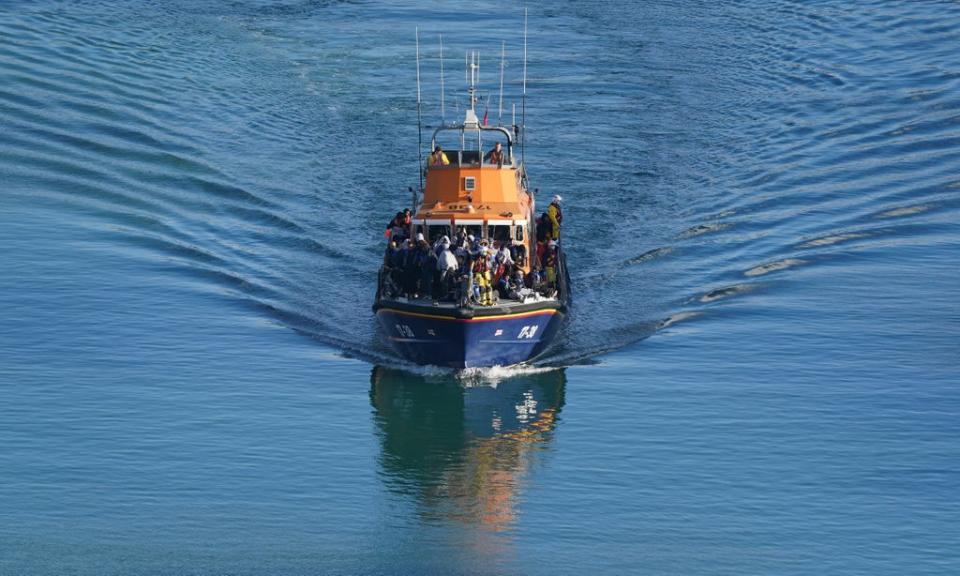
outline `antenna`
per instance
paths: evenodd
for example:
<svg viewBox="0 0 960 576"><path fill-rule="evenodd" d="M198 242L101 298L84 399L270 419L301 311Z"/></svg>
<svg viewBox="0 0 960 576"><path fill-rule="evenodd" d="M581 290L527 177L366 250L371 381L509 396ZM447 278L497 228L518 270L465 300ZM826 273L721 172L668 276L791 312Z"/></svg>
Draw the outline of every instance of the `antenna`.
<svg viewBox="0 0 960 576"><path fill-rule="evenodd" d="M524 58L523 81L521 128L520 142L521 146L521 163L524 163L525 153L525 112L526 94L527 72L527 21L528 9L525 7L524 16Z"/></svg>
<svg viewBox="0 0 960 576"><path fill-rule="evenodd" d="M419 30L418 26L415 30L416 46L416 67L417 89L417 108L418 130L418 164L417 171L419 175L419 191L423 194L423 169L422 146L422 116L420 76ZM413 194L412 208L416 210L416 194Z"/></svg>
<svg viewBox="0 0 960 576"><path fill-rule="evenodd" d="M505 41L502 42L500 74L500 90L499 101L498 124L502 126L503 98L504 69L505 58Z"/></svg>
<svg viewBox="0 0 960 576"><path fill-rule="evenodd" d="M443 47L442 34L439 35L440 43L440 74L441 96L441 115L442 121L445 125L445 109L444 86L444 74L443 51Z"/></svg>
<svg viewBox="0 0 960 576"><path fill-rule="evenodd" d="M471 51L469 55L468 67L469 71L468 89L468 93L470 100L470 109L475 111L475 105L477 101L477 93L476 86L479 75L479 51Z"/></svg>

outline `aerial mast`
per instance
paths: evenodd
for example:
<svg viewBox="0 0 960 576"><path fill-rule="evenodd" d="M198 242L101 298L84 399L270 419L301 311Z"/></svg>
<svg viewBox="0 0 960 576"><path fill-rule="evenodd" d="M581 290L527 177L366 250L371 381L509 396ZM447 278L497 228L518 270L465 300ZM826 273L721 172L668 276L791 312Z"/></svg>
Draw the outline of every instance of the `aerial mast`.
<svg viewBox="0 0 960 576"><path fill-rule="evenodd" d="M498 125L502 125L503 101L503 92L504 74L505 52L505 40L502 44L500 75L500 92L499 96L498 119Z"/></svg>
<svg viewBox="0 0 960 576"><path fill-rule="evenodd" d="M526 94L527 72L527 21L528 9L525 8L524 15L524 56L523 79L522 105L521 116L521 132L520 136L521 154L521 163L524 163L525 155L525 112Z"/></svg>
<svg viewBox="0 0 960 576"><path fill-rule="evenodd" d="M417 108L418 130L418 164L417 171L419 175L419 191L423 195L423 177L422 138L422 109L421 96L420 73L419 33L419 28L415 28L416 50L416 67L417 89ZM416 208L416 193L412 200L412 207Z"/></svg>
<svg viewBox="0 0 960 576"><path fill-rule="evenodd" d="M441 113L442 123L445 124L445 101L444 92L445 94L444 85L444 71L443 48L442 34L439 35L440 49L440 74L441 96Z"/></svg>

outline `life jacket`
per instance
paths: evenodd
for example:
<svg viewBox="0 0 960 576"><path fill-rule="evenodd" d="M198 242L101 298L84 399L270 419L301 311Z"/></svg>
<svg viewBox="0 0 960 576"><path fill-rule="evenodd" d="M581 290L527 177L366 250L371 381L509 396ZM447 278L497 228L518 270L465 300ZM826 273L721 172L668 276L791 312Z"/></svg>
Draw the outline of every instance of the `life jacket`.
<svg viewBox="0 0 960 576"><path fill-rule="evenodd" d="M554 202L550 204L555 208L556 212L556 219L558 223L562 224L563 217L562 212L562 210L559 204Z"/></svg>
<svg viewBox="0 0 960 576"><path fill-rule="evenodd" d="M487 272L489 268L487 258L483 256L478 256L474 262L473 266L473 270L474 274L481 274Z"/></svg>

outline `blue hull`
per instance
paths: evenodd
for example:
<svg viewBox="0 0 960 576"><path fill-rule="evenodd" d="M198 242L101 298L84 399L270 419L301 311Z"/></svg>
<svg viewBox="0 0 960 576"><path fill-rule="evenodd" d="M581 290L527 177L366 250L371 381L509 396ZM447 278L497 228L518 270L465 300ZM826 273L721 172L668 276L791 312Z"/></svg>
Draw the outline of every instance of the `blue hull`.
<svg viewBox="0 0 960 576"><path fill-rule="evenodd" d="M564 309L555 307L509 314L463 318L431 312L430 307L422 307L422 311L403 310L381 303L377 308L377 317L386 340L397 353L418 364L459 368L514 365L529 361L541 354L555 337L563 321Z"/></svg>

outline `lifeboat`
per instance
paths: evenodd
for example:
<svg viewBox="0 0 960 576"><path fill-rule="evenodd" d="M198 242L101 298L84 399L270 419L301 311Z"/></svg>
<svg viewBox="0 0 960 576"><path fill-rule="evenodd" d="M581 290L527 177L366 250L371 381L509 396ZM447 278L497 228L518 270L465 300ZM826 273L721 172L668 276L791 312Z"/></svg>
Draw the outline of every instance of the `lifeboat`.
<svg viewBox="0 0 960 576"><path fill-rule="evenodd" d="M407 251L389 241L373 305L383 340L399 355L417 364L459 368L518 365L531 362L546 351L563 324L570 301L570 289L565 256L558 238L538 257L536 190L531 190L517 143L518 126L486 125L476 115L476 94L471 82L470 103L462 122L442 125L433 132L424 168L425 186L413 195L415 208L408 223L399 231L412 247ZM457 260L457 271L432 272L437 260L425 253L424 243L435 256L442 254L446 239ZM494 252L509 252L513 263L508 286L491 290L501 277L500 257ZM419 266L409 265L410 251L423 251ZM490 154L499 142L500 155ZM476 264L485 258L489 266ZM440 146L442 153L433 153Z"/></svg>

